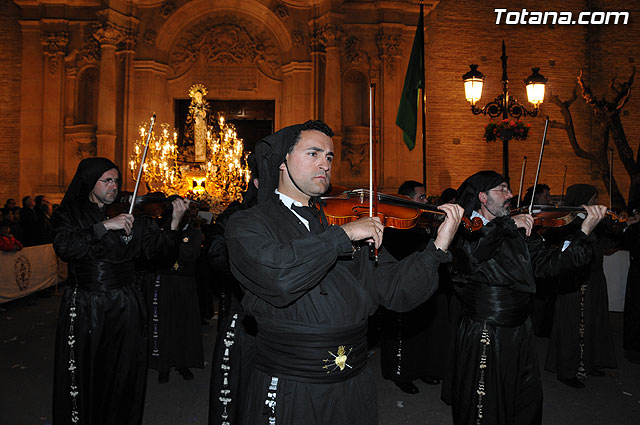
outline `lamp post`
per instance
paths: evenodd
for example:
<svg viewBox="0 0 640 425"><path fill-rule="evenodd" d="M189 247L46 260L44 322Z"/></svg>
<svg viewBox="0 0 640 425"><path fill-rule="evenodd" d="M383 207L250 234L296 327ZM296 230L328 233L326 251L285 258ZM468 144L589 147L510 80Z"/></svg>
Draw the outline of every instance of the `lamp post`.
<svg viewBox="0 0 640 425"><path fill-rule="evenodd" d="M464 84L466 100L471 104L471 110L474 115L483 114L495 118L500 116L507 120L510 116L517 119L528 115L534 117L538 114L538 108L544 99L545 85L548 80L538 72L540 68L532 68L533 73L524 81L526 85L528 100L535 107L531 110L527 109L509 94L508 84L506 47L503 40L502 45L502 82L503 90L501 94L481 108L476 107L476 103L481 99L484 76L478 69L478 65L474 64L470 65L470 71L462 76ZM509 183L509 168L508 147L509 137L503 137L503 175Z"/></svg>

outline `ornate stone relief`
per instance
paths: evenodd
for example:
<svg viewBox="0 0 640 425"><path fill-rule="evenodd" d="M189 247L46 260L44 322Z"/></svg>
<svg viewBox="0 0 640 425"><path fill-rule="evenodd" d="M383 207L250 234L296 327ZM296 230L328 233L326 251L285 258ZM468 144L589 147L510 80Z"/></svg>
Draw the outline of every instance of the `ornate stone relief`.
<svg viewBox="0 0 640 425"><path fill-rule="evenodd" d="M312 32L314 33L310 33L308 38L309 40L309 47L312 53L313 52L323 52L325 51L325 47L321 34L318 32Z"/></svg>
<svg viewBox="0 0 640 425"><path fill-rule="evenodd" d="M154 46L157 38L157 32L151 29L147 29L144 34L143 39L144 44L150 47Z"/></svg>
<svg viewBox="0 0 640 425"><path fill-rule="evenodd" d="M124 30L124 38L118 43L117 48L118 51L134 51L136 46L136 40L137 32L131 29Z"/></svg>
<svg viewBox="0 0 640 425"><path fill-rule="evenodd" d="M284 21L285 20L289 17L289 12L286 6L279 4L278 4L272 10L275 15L279 18Z"/></svg>
<svg viewBox="0 0 640 425"><path fill-rule="evenodd" d="M169 1L164 2L161 9L160 14L165 21L176 9L176 5L175 4L172 0L167 0Z"/></svg>
<svg viewBox="0 0 640 425"><path fill-rule="evenodd" d="M294 30L292 33L292 44L296 47L302 47L304 44L304 34L302 31L298 30Z"/></svg>
<svg viewBox="0 0 640 425"><path fill-rule="evenodd" d="M127 37L128 31L124 28L118 26L110 22L106 22L103 24L95 27L94 37L98 40L98 42L102 45L106 44L116 46Z"/></svg>
<svg viewBox="0 0 640 425"><path fill-rule="evenodd" d="M59 64L59 52L64 54L69 41L67 32L51 32L49 33L43 33L41 41L43 47L44 53L48 58L48 72L53 75L57 72Z"/></svg>
<svg viewBox="0 0 640 425"><path fill-rule="evenodd" d="M344 127L343 139L341 145L341 159L344 163L350 165L347 167L342 168L348 170L353 178L361 175L363 170L363 164L365 164L368 157L368 151L369 147L368 142L368 127L351 126L353 127Z"/></svg>
<svg viewBox="0 0 640 425"><path fill-rule="evenodd" d="M240 17L231 15L221 15L214 18L208 18L198 23L185 32L183 36L179 38L171 54L170 65L176 75L180 75L195 63L230 65L259 65L262 71L275 78L279 78L279 70L281 63L280 51L265 31L257 29L256 24Z"/></svg>
<svg viewBox="0 0 640 425"><path fill-rule="evenodd" d="M91 124L79 124L81 125L65 126L65 142L68 146L68 151L70 155L80 160L97 155L96 126Z"/></svg>
<svg viewBox="0 0 640 425"><path fill-rule="evenodd" d="M377 43L380 57L382 58L385 56L398 56L402 55L403 40L400 34L383 34L381 33L377 35Z"/></svg>
<svg viewBox="0 0 640 425"><path fill-rule="evenodd" d="M393 79L396 75L398 59L397 58L402 54L403 40L401 35L391 34L384 34L380 33L377 37L377 43L379 51L379 57L384 62L385 72L389 78Z"/></svg>
<svg viewBox="0 0 640 425"><path fill-rule="evenodd" d="M325 47L338 47L344 36L342 29L334 25L330 24L324 27L321 31L320 36L321 40Z"/></svg>
<svg viewBox="0 0 640 425"><path fill-rule="evenodd" d="M345 56L348 61L351 65L364 67L368 69L370 65L370 60L369 56L367 52L361 48L361 41L356 36L352 36L347 39L345 46Z"/></svg>
<svg viewBox="0 0 640 425"><path fill-rule="evenodd" d="M97 151L96 142L85 143L77 141L76 143L76 147L74 156L80 160L91 157L95 157L97 155Z"/></svg>
<svg viewBox="0 0 640 425"><path fill-rule="evenodd" d="M92 62L100 60L101 56L101 50L100 45L97 39L93 35L92 31L87 31L84 36L83 43L80 54L85 60Z"/></svg>

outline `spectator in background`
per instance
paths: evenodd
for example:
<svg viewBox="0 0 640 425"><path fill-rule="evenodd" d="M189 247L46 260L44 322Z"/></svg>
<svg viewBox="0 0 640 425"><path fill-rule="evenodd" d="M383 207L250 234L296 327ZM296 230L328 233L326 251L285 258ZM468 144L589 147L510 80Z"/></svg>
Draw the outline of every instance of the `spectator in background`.
<svg viewBox="0 0 640 425"><path fill-rule="evenodd" d="M534 205L551 205L550 187L545 184L539 184L535 186L535 192ZM527 190L524 196L522 206L527 206L530 204L533 194L534 190L534 186L530 186Z"/></svg>
<svg viewBox="0 0 640 425"><path fill-rule="evenodd" d="M38 229L38 244L45 244L52 243L51 228L52 207L45 195L40 195L35 198L35 207Z"/></svg>
<svg viewBox="0 0 640 425"><path fill-rule="evenodd" d="M13 252L21 250L23 247L21 243L11 234L9 225L0 225L0 251L9 252Z"/></svg>
<svg viewBox="0 0 640 425"><path fill-rule="evenodd" d="M453 203L455 203L456 199L456 189L451 188L447 188L441 193L440 198L440 204Z"/></svg>
<svg viewBox="0 0 640 425"><path fill-rule="evenodd" d="M39 233L37 215L35 209L35 203L31 196L25 196L22 200L23 207L20 212L20 219L19 221L22 226L24 234L23 244L25 247L30 246L38 245Z"/></svg>
<svg viewBox="0 0 640 425"><path fill-rule="evenodd" d="M12 210L16 208L17 206L16 202L14 198L8 198L5 204L4 208L7 208Z"/></svg>
<svg viewBox="0 0 640 425"><path fill-rule="evenodd" d="M22 242L23 240L23 232L21 224L19 222L19 209L17 208L12 209L8 207L3 209L3 219L2 224L10 226L10 231L13 236L17 239Z"/></svg>

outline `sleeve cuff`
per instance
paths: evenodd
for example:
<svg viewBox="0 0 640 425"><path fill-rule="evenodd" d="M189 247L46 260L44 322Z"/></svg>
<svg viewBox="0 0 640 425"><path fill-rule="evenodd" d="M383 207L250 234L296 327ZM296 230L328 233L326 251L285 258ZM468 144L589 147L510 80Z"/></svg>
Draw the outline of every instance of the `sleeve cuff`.
<svg viewBox="0 0 640 425"><path fill-rule="evenodd" d="M93 226L93 230L98 239L101 239L108 231L102 222L98 222L100 223L95 223Z"/></svg>
<svg viewBox="0 0 640 425"><path fill-rule="evenodd" d="M445 251L441 249L436 247L434 241L430 241L425 250L431 253L438 262L443 263L452 262L452 255L449 250Z"/></svg>
<svg viewBox="0 0 640 425"><path fill-rule="evenodd" d="M324 239L332 246L337 250L339 256L349 255L353 255L353 246L349 238L346 233L341 227L337 226L331 226L328 230L318 236Z"/></svg>

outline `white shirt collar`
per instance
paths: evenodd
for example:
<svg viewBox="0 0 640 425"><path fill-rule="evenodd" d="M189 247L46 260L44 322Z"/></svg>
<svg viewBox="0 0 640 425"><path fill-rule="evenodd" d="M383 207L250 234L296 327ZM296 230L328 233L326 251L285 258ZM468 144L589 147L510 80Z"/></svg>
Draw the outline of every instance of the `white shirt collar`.
<svg viewBox="0 0 640 425"><path fill-rule="evenodd" d="M490 221L491 220L486 219L483 215L474 210L473 212L472 210L471 219L472 219L475 217L480 217L483 223L483 225L487 225Z"/></svg>
<svg viewBox="0 0 640 425"><path fill-rule="evenodd" d="M305 226L309 231L309 223L306 219L301 216L294 210L292 208L293 205L300 207L305 206L301 202L297 201L290 197L282 193L275 189L275 193L279 196L279 198L283 204L293 212L296 216Z"/></svg>

